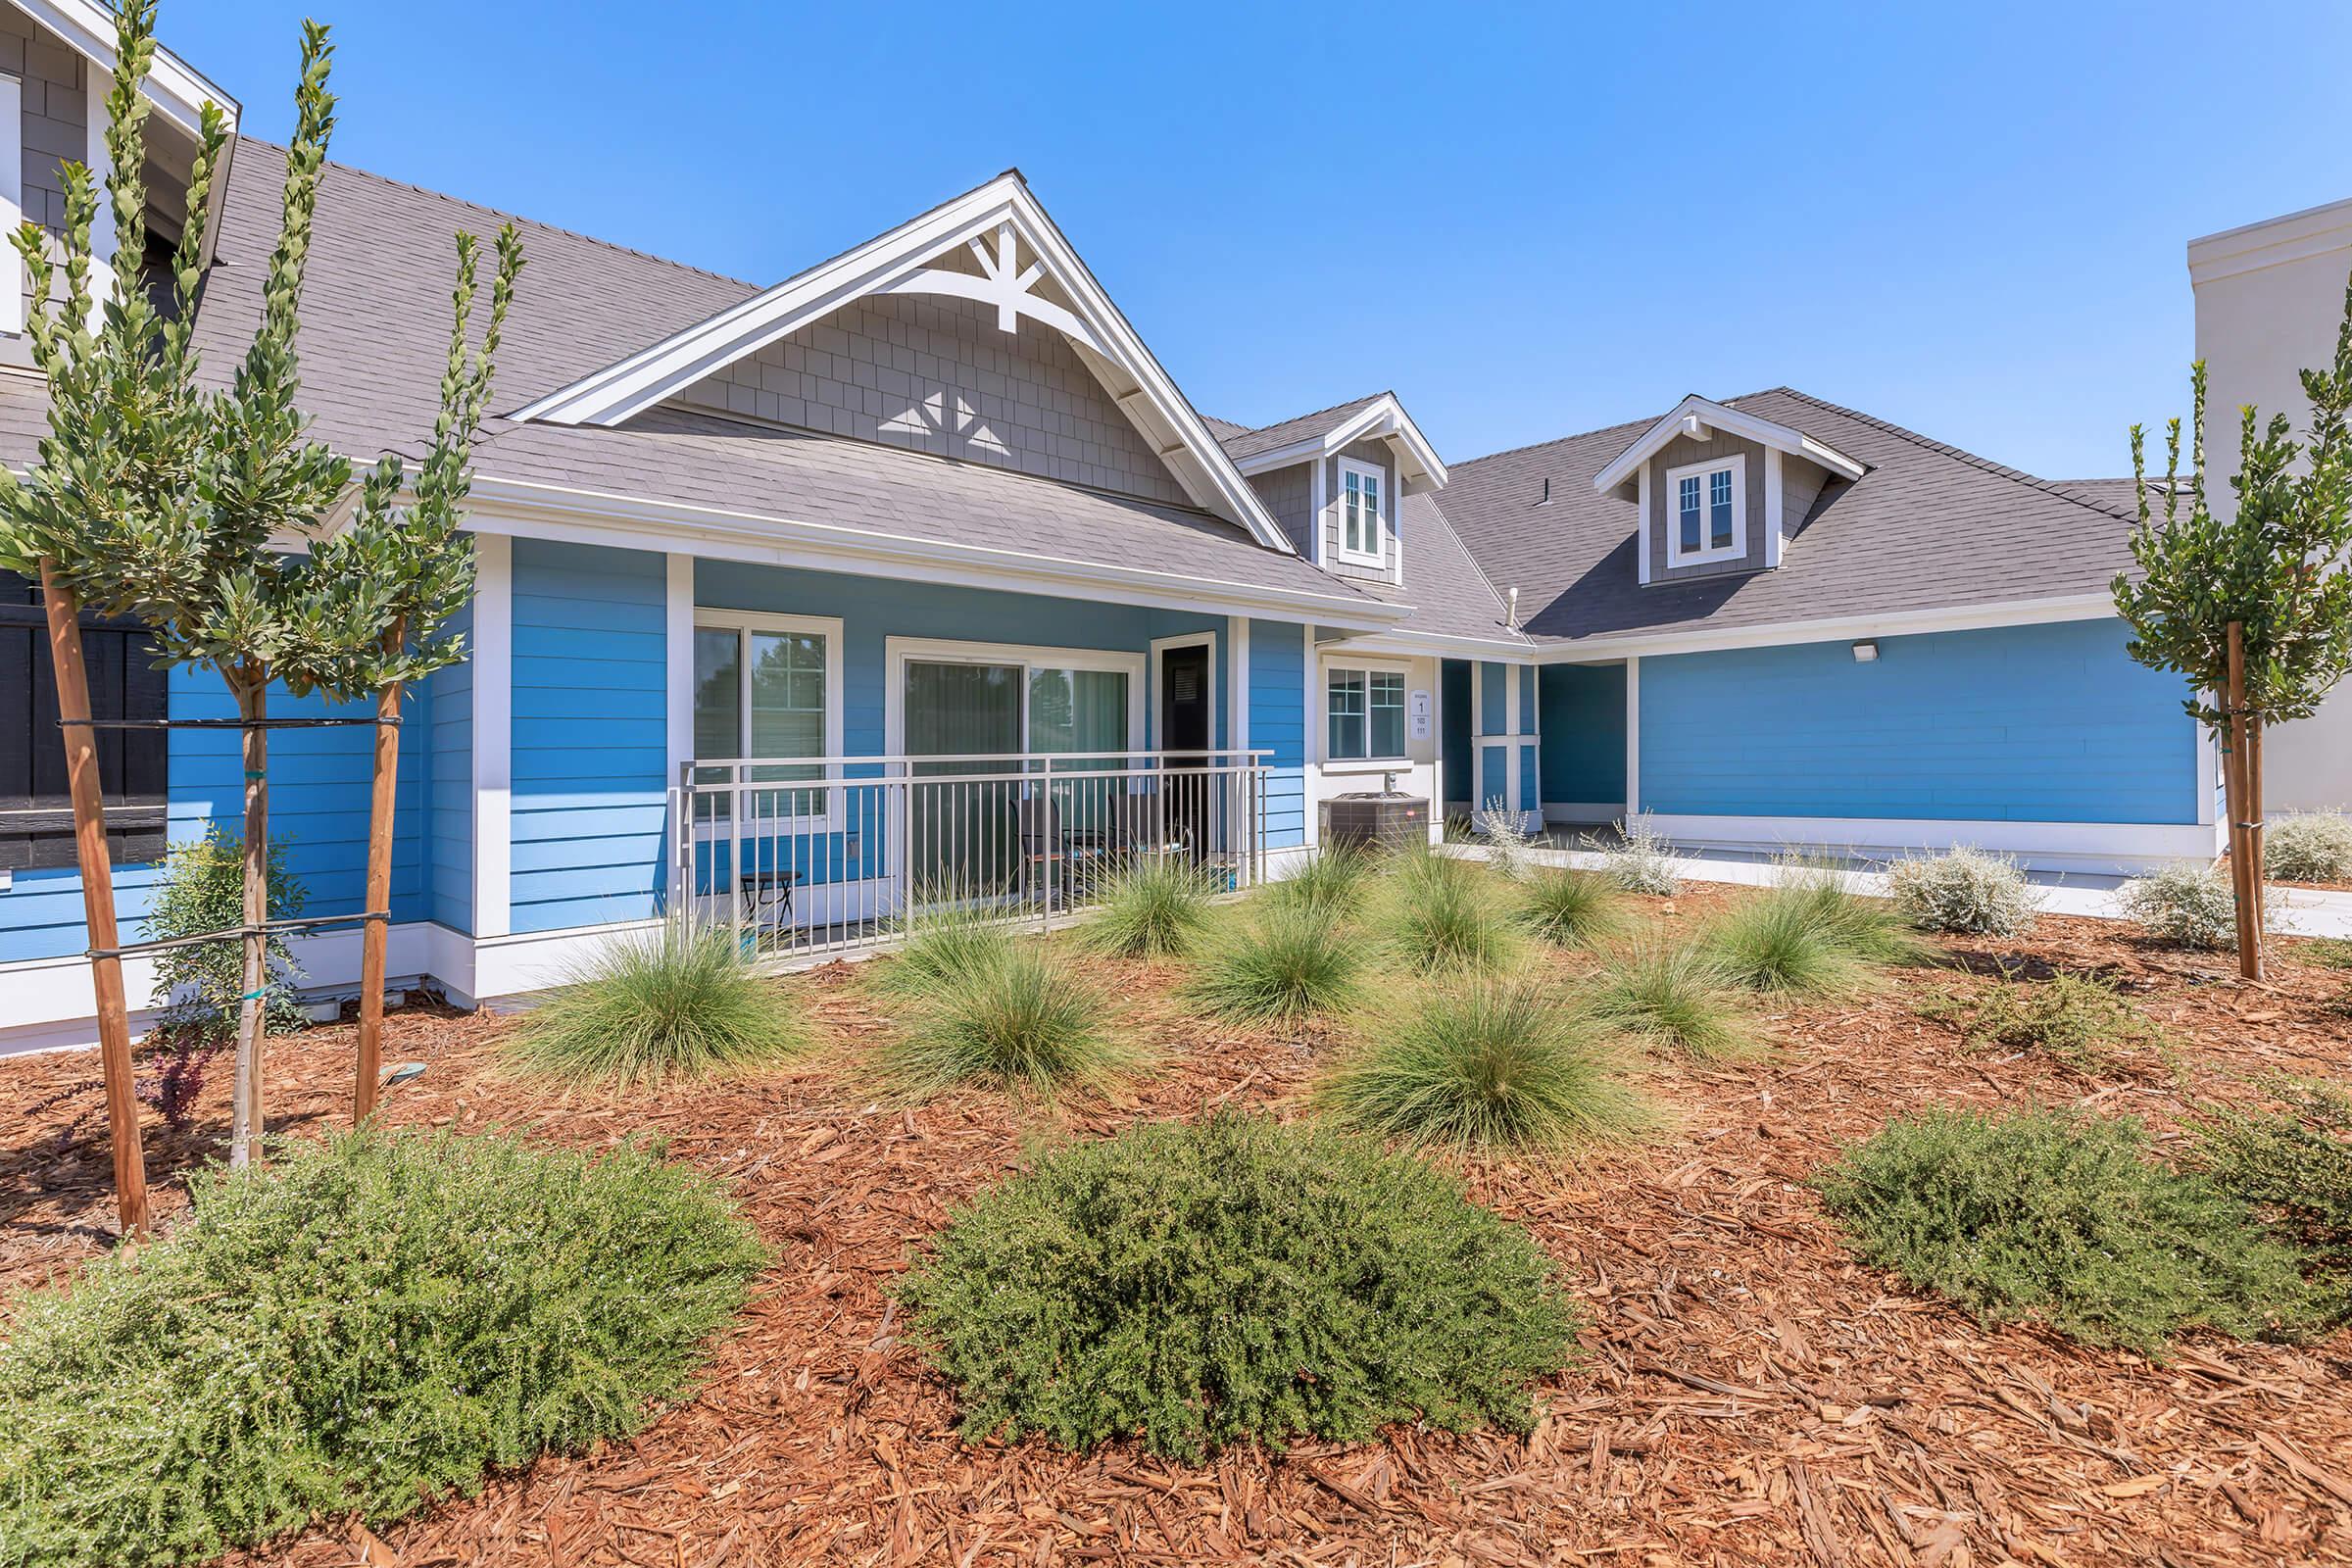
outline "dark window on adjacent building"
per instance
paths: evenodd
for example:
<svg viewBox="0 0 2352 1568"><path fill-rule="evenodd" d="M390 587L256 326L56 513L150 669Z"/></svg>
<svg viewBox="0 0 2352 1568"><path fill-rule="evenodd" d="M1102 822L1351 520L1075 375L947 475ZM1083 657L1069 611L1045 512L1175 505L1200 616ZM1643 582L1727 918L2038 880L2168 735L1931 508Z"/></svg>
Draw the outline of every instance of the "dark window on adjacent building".
<svg viewBox="0 0 2352 1568"><path fill-rule="evenodd" d="M75 865L76 858L45 618L37 583L0 571L0 868L25 869ZM100 730L97 739L113 860L119 864L158 859L165 841L168 741L165 730ZM82 642L95 718L164 718L167 711L166 672L153 667L154 646L136 623L83 614Z"/></svg>

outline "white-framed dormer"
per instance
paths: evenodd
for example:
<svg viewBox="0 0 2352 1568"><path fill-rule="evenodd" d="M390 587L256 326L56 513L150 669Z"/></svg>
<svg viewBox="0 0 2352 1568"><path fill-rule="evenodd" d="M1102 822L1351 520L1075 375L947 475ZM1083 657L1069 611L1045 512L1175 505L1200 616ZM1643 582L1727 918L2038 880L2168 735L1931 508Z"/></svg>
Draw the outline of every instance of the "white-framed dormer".
<svg viewBox="0 0 2352 1568"><path fill-rule="evenodd" d="M1669 568L1741 559L1747 551L1745 454L1736 452L1668 468L1664 474L1667 558Z"/></svg>
<svg viewBox="0 0 2352 1568"><path fill-rule="evenodd" d="M1385 568L1391 554L1393 491L1386 468L1346 455L1336 458L1337 473L1335 558L1341 564L1375 569Z"/></svg>

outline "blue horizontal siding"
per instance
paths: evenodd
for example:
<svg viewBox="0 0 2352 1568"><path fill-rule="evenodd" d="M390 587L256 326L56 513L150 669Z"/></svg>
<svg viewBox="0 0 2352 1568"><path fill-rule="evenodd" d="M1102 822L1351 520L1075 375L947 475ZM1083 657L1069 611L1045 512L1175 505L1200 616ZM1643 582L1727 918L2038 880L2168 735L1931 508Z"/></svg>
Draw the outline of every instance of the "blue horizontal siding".
<svg viewBox="0 0 2352 1568"><path fill-rule="evenodd" d="M469 660L435 672L426 680L429 746L426 764L423 822L426 857L424 879L428 917L454 930L470 934L473 928L473 825L475 799L473 779L473 670ZM450 629L471 641L471 611L469 606L453 618Z"/></svg>
<svg viewBox="0 0 2352 1568"><path fill-rule="evenodd" d="M1880 639L1879 659L1857 663L1846 641L1643 659L1641 669L1641 802L1645 809L1675 814L2143 823L2195 822L2198 731L2182 710L2180 678L2141 666L2128 656L2121 622L2099 620Z"/></svg>
<svg viewBox="0 0 2352 1568"><path fill-rule="evenodd" d="M1293 848L1305 843L1307 802L1305 784L1306 733L1306 627L1290 623L1252 619L1250 631L1248 684L1250 710L1249 737L1252 749L1267 752L1266 841L1268 848Z"/></svg>
<svg viewBox="0 0 2352 1568"><path fill-rule="evenodd" d="M1546 802L1600 804L1625 802L1626 717L1626 677L1623 665L1550 665L1539 669L1542 799Z"/></svg>
<svg viewBox="0 0 2352 1568"><path fill-rule="evenodd" d="M666 689L666 562L661 554L516 538L512 554L512 930L520 933L645 918L656 912L662 882L667 780Z"/></svg>

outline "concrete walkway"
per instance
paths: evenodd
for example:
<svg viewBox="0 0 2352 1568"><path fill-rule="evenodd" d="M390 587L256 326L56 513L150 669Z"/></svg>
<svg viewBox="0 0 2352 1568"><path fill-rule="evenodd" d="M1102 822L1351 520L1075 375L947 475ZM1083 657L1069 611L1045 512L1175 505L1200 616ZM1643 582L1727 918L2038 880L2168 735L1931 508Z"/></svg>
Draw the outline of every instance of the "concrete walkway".
<svg viewBox="0 0 2352 1568"><path fill-rule="evenodd" d="M2278 930L2295 936L2352 938L2352 893L2275 887L2270 898ZM2047 912L2118 920L2127 919L2117 896L2126 879L2121 877L2029 873ZM1694 852L1672 857L1681 876L1688 880L1752 886L1771 885L1779 869L1770 858L1725 853ZM1593 850L1553 847L1529 849L1528 857L1537 863L1585 869L1603 869L1603 856ZM1840 873L1850 890L1870 896L1885 896L1888 890L1886 872L1859 866Z"/></svg>

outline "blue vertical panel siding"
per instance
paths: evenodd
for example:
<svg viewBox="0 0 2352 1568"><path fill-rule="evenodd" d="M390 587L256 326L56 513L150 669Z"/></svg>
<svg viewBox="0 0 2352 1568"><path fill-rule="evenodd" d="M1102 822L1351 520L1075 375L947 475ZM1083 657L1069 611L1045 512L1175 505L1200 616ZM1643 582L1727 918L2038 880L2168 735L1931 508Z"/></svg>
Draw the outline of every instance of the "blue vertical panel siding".
<svg viewBox="0 0 2352 1568"><path fill-rule="evenodd" d="M472 740L473 691L471 660L436 671L426 682L427 756L423 775L424 802L423 822L427 917L458 932L472 934L474 787ZM452 629L470 637L470 608L454 620Z"/></svg>
<svg viewBox="0 0 2352 1568"><path fill-rule="evenodd" d="M1538 746L1524 745L1519 748L1519 771L1520 805L1523 809L1534 810L1540 807Z"/></svg>
<svg viewBox="0 0 2352 1568"><path fill-rule="evenodd" d="M1252 619L1249 641L1250 740L1252 748L1269 752L1265 837L1269 848L1291 848L1305 843L1306 685L1305 627L1290 623Z"/></svg>
<svg viewBox="0 0 2352 1568"><path fill-rule="evenodd" d="M1621 665L1548 665L1539 669L1542 798L1544 802L1622 805L1625 801L1626 703L1625 668Z"/></svg>
<svg viewBox="0 0 2352 1568"><path fill-rule="evenodd" d="M1508 731L1508 714L1507 666L1499 662L1484 662L1478 666L1480 734L1497 735Z"/></svg>
<svg viewBox="0 0 2352 1568"><path fill-rule="evenodd" d="M519 934L650 917L655 912L662 876L666 800L666 564L662 554L520 539L513 544L512 928Z"/></svg>
<svg viewBox="0 0 2352 1568"><path fill-rule="evenodd" d="M1474 792L1472 738L1474 707L1474 664L1463 660L1441 661L1441 695L1442 716L1441 753L1446 793L1454 803L1469 800Z"/></svg>
<svg viewBox="0 0 2352 1568"><path fill-rule="evenodd" d="M1480 746L1481 758L1478 792L1472 803L1474 808L1483 808L1487 802L1507 799L1510 747L1500 744Z"/></svg>
<svg viewBox="0 0 2352 1568"><path fill-rule="evenodd" d="M1539 712L1538 690L1541 672L1534 666L1524 666L1518 670L1519 702L1518 734L1538 734Z"/></svg>
<svg viewBox="0 0 2352 1568"><path fill-rule="evenodd" d="M1643 659L1641 675L1641 801L1661 813L2185 824L2196 820L2198 731L2182 711L2180 680L2131 661L2121 621L2099 620L1879 639L1878 661L1857 663L1846 641Z"/></svg>

